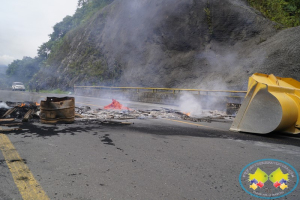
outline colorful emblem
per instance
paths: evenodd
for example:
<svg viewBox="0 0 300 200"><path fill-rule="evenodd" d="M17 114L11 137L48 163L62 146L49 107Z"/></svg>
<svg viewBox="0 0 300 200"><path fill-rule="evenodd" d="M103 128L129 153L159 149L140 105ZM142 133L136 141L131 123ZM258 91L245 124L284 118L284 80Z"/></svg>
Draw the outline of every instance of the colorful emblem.
<svg viewBox="0 0 300 200"><path fill-rule="evenodd" d="M295 168L288 163L279 160L273 159L263 159L251 163L244 167L240 174L239 179L240 184L243 190L249 194L255 197L265 199L274 199L281 198L288 195L295 190L299 182L299 177L298 173Z"/></svg>

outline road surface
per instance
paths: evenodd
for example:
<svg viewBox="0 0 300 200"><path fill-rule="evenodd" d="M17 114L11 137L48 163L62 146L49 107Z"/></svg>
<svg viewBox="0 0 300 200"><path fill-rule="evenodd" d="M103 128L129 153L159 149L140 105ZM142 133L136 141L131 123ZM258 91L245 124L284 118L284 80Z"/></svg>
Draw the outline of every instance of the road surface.
<svg viewBox="0 0 300 200"><path fill-rule="evenodd" d="M68 200L121 199L250 199L257 199L244 192L239 183L239 174L244 167L255 160L270 158L282 160L292 165L296 170L300 171L300 137L287 135L278 133L270 135L259 135L229 132L230 123L198 123L181 120L153 119L134 119L132 125L119 125L78 122L71 124L46 125L38 123L23 123L22 130L6 133L0 137L4 141L10 141L0 143L1 150L0 157L1 180L0 185L0 198L5 200L26 198L26 195L32 195L29 199L37 198L34 193L27 194L25 186L22 186L14 176L16 172L21 173L19 169L25 166L36 181L31 183L41 186L37 190L39 194L44 194L50 199ZM0 101L38 101L48 96L61 96L50 94L41 94L25 92L0 91ZM94 108L109 104L112 100L75 96L77 106L88 105ZM125 105L135 109L148 109L172 106L121 101ZM18 165L14 165L5 157L7 152L4 148L16 151L23 161ZM300 187L283 199L300 199Z"/></svg>

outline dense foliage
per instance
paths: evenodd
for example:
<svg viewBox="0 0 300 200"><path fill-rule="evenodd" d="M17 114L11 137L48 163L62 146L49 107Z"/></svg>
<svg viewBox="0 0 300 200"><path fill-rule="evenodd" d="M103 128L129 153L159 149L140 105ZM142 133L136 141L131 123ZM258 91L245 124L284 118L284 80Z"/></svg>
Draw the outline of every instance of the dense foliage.
<svg viewBox="0 0 300 200"><path fill-rule="evenodd" d="M299 26L300 24L300 0L248 0L251 6L252 6L260 11L267 17L271 19L271 20L281 24L285 27L292 27Z"/></svg>
<svg viewBox="0 0 300 200"><path fill-rule="evenodd" d="M66 33L82 24L90 18L95 12L113 1L114 0L79 0L78 3L78 7L74 15L72 16L67 16L60 22L56 24L53 28L53 32L48 36L50 37L49 41L43 44L39 47L38 52L39 57L46 59L49 54L53 51L55 51L58 46L60 46L61 41L66 34Z"/></svg>
<svg viewBox="0 0 300 200"><path fill-rule="evenodd" d="M38 49L38 56L35 58L25 57L21 60L14 60L8 67L6 72L7 76L17 81L21 81L28 85L30 79L38 72L40 68L46 66L48 59L51 54L56 55L62 44L65 36L69 31L74 29L82 24L90 18L95 12L113 1L114 0L78 0L78 6L76 11L73 16L67 16L60 22L56 24L53 28L53 32L49 36L49 41L41 45Z"/></svg>
<svg viewBox="0 0 300 200"><path fill-rule="evenodd" d="M34 58L29 57L25 57L21 60L15 60L10 64L9 64L6 74L9 78L14 79L14 81L27 83L39 69L42 60L38 57Z"/></svg>
<svg viewBox="0 0 300 200"><path fill-rule="evenodd" d="M47 77L54 72L57 72L57 67L60 66L63 59L69 51L70 45L76 35L83 35L80 28L85 26L87 21L99 10L112 2L114 0L78 0L78 6L74 16L67 16L53 27L53 31L49 36L49 40L38 48L38 56L34 58L25 57L21 60L14 60L7 68L6 75L12 79L10 80L21 81L28 85L30 78L33 82L40 77L44 77L44 82L54 82ZM77 83L84 84L85 82L91 84L97 84L98 81L106 82L108 84L114 84L122 72L122 65L116 60L112 66L108 66L106 59L95 47L92 40L81 44L81 53L77 56L75 60L62 67L68 67L68 77L78 77L76 84ZM280 24L278 27L292 27L300 25L300 0L248 0L251 6L262 12L265 16ZM208 18L208 23L211 25L210 12L207 8L205 11ZM39 74L36 73L41 69L44 69ZM64 81L70 81L70 79L66 80Z"/></svg>

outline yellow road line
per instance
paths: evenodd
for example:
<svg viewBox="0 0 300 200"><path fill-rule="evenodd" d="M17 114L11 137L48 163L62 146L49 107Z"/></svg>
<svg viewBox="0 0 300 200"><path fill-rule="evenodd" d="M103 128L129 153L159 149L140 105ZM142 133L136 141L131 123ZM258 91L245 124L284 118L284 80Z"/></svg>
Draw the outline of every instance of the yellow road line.
<svg viewBox="0 0 300 200"><path fill-rule="evenodd" d="M23 199L24 200L49 200L49 198L33 175L18 153L17 151L7 136L3 134L0 134L0 148L2 152L8 166L12 174L15 183L18 188Z"/></svg>
<svg viewBox="0 0 300 200"><path fill-rule="evenodd" d="M204 127L207 128L219 130L223 131L227 131L225 130L213 127L211 127L199 124L187 122L177 120L165 119L166 120L177 122L191 125Z"/></svg>

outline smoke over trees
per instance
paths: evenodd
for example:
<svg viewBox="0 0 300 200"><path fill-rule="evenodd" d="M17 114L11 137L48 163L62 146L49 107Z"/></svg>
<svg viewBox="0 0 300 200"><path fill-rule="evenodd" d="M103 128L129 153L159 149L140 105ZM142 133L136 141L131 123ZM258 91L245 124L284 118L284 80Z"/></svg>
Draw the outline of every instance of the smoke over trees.
<svg viewBox="0 0 300 200"><path fill-rule="evenodd" d="M37 74L40 68L47 67L47 61L52 52L55 56L57 49L61 48L61 44L66 34L80 25L84 23L97 11L113 1L114 0L78 0L78 8L73 16L67 16L60 22L54 25L53 31L49 36L49 41L41 45L37 50L38 56L34 58L26 57L26 56L21 60L15 60L10 64L8 66L6 73L8 77L13 81L15 80L25 82L23 83L28 84L35 74Z"/></svg>
<svg viewBox="0 0 300 200"><path fill-rule="evenodd" d="M262 48L258 46L277 33L278 28L298 26L300 19L300 0L247 0L251 5L259 10L266 16L277 23L272 22L253 9L243 0L225 0L221 2L216 0L133 0L78 0L78 8L73 16L67 16L53 27L53 31L49 36L49 40L41 45L38 49L38 56L34 58L25 57L10 64L6 74L11 77L17 77L26 84L29 80L43 82L45 87L65 89L75 84L87 84L116 85L120 82L127 86L139 86L168 87L181 86L185 83L193 83L193 85L184 84L184 87L198 87L200 82L205 82L208 78L213 79L220 78L220 73L228 83L241 74L246 77L260 67L268 56L266 51L257 55L253 53L255 49ZM248 59L248 55L252 55L253 59ZM238 73L242 68L243 72Z"/></svg>

